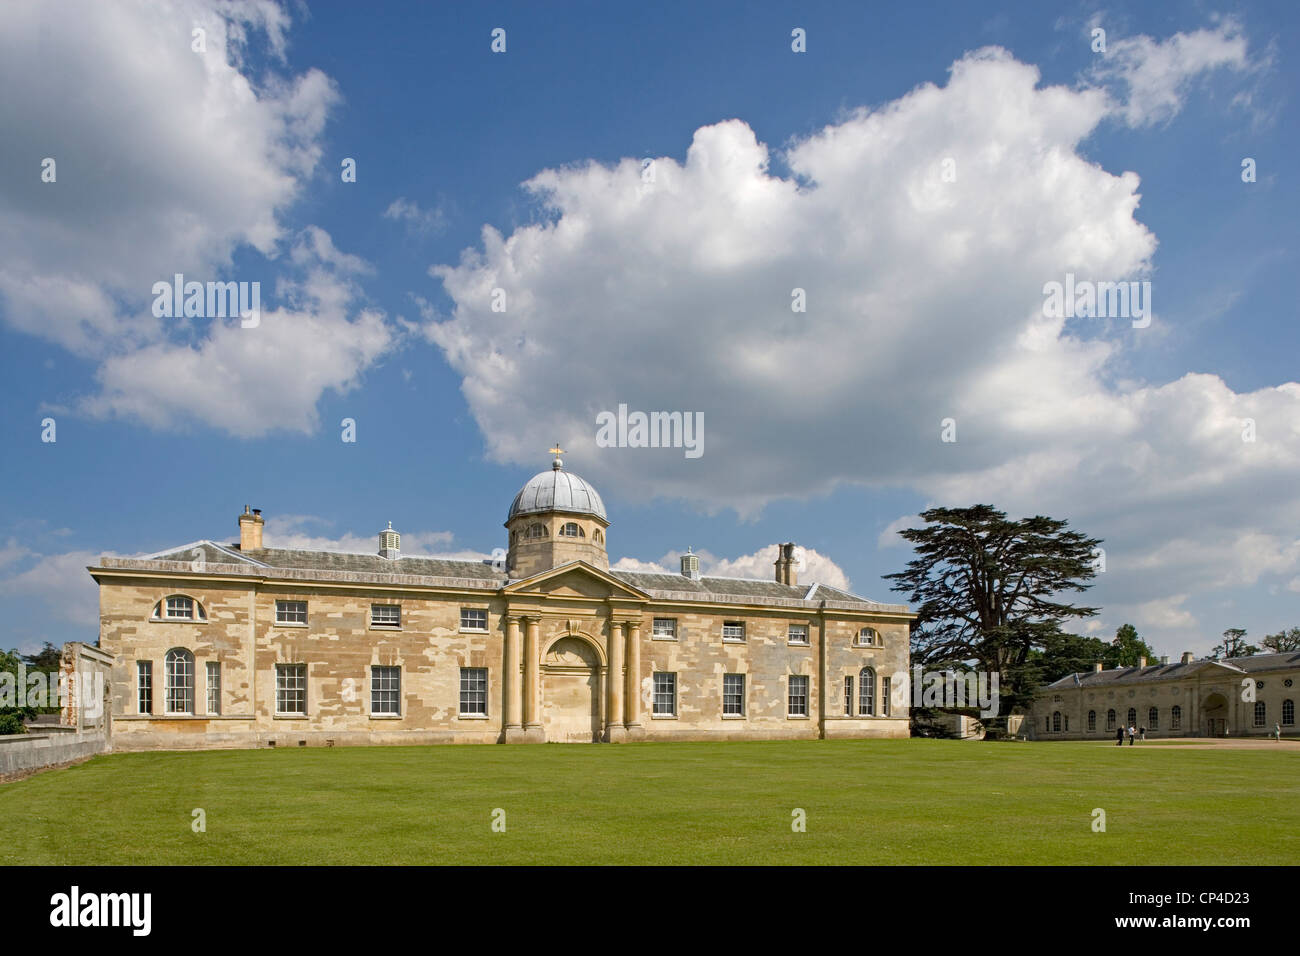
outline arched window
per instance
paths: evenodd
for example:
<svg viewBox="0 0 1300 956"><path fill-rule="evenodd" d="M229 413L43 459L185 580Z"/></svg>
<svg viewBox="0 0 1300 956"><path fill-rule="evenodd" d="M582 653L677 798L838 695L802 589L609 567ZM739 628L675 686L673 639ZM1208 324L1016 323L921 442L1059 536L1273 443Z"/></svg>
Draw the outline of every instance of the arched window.
<svg viewBox="0 0 1300 956"><path fill-rule="evenodd" d="M1137 723L1137 713L1135 708L1129 708L1127 716L1127 725L1130 727L1136 727Z"/></svg>
<svg viewBox="0 0 1300 956"><path fill-rule="evenodd" d="M1096 711L1091 709L1088 713L1087 722L1087 728L1088 732L1096 732Z"/></svg>
<svg viewBox="0 0 1300 956"><path fill-rule="evenodd" d="M875 712L875 674L871 667L863 667L859 674L859 716L873 716Z"/></svg>
<svg viewBox="0 0 1300 956"><path fill-rule="evenodd" d="M165 655L165 688L166 712L176 714L192 714L194 710L194 656L189 650L181 648L173 648Z"/></svg>
<svg viewBox="0 0 1300 956"><path fill-rule="evenodd" d="M1254 726L1259 727L1265 726L1266 722L1266 704L1262 701L1257 701L1254 706Z"/></svg>
<svg viewBox="0 0 1300 956"><path fill-rule="evenodd" d="M1295 708L1293 699L1285 699L1282 703L1282 716L1281 723L1286 726L1293 726L1295 723Z"/></svg>
<svg viewBox="0 0 1300 956"><path fill-rule="evenodd" d="M1153 706L1149 708L1147 729L1153 731L1158 729L1159 724L1159 712L1158 707Z"/></svg>
<svg viewBox="0 0 1300 956"><path fill-rule="evenodd" d="M174 594L166 597L155 605L151 620L156 621L206 622L206 615L201 603L190 596L181 594Z"/></svg>
<svg viewBox="0 0 1300 956"><path fill-rule="evenodd" d="M1109 731L1116 729L1116 725L1117 717L1115 709L1108 709L1107 714L1107 720L1106 729Z"/></svg>
<svg viewBox="0 0 1300 956"><path fill-rule="evenodd" d="M858 633L856 640L857 646L880 646L880 640L878 632L874 628L868 627L864 627Z"/></svg>
<svg viewBox="0 0 1300 956"><path fill-rule="evenodd" d="M1052 732L1060 732L1062 728L1062 716L1060 711L1055 711L1052 716Z"/></svg>
<svg viewBox="0 0 1300 956"><path fill-rule="evenodd" d="M561 536L572 537L583 537L584 534L580 526L575 522L568 522L563 525L559 532Z"/></svg>
<svg viewBox="0 0 1300 956"><path fill-rule="evenodd" d="M535 523L528 526L525 536L529 539L541 538L547 536L547 530L545 526L539 523Z"/></svg>
<svg viewBox="0 0 1300 956"><path fill-rule="evenodd" d="M1174 705L1171 709L1171 719L1170 730L1181 730L1181 721L1182 711L1180 705Z"/></svg>
<svg viewBox="0 0 1300 956"><path fill-rule="evenodd" d="M603 542L603 534L600 529L595 529L593 532L593 538L594 542L599 544Z"/></svg>

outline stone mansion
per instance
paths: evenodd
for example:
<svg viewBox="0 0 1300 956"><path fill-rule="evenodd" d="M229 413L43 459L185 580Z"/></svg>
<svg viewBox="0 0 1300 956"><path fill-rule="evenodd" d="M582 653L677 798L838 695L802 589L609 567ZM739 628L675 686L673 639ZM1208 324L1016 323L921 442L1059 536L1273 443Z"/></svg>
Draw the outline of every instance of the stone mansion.
<svg viewBox="0 0 1300 956"><path fill-rule="evenodd" d="M404 556L392 526L380 532L377 554L280 549L265 545L260 511L239 514L239 543L200 541L141 558L103 558L90 570L100 593L100 648L112 657L110 688L114 749L293 746L454 742L613 742L642 739L739 739L909 736L909 705L890 677L908 668L910 612L906 606L877 603L823 584L798 582L798 556L792 543L779 547L772 580L702 576L694 553L682 556L680 574L611 570L607 548L610 523L597 490L556 460L519 490L507 512L505 557L495 562Z"/></svg>

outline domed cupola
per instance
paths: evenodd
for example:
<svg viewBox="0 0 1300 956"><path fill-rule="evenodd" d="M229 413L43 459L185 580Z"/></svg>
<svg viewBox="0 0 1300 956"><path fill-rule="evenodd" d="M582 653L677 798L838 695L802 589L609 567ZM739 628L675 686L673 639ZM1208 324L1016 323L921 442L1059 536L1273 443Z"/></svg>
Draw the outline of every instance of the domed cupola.
<svg viewBox="0 0 1300 956"><path fill-rule="evenodd" d="M601 496L586 480L563 469L562 452L558 445L550 450L556 455L551 469L533 476L514 497L505 524L509 534L507 567L511 577L521 578L576 560L582 560L601 568L608 569L605 535L609 523Z"/></svg>

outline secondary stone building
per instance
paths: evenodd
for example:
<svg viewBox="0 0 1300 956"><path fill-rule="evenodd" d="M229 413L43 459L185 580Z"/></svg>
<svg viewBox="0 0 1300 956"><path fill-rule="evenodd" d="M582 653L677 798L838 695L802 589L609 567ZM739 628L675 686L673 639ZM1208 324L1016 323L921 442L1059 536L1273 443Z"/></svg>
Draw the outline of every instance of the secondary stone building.
<svg viewBox="0 0 1300 956"><path fill-rule="evenodd" d="M1035 700L1027 726L1036 739L1091 739L1114 738L1119 727L1145 728L1148 737L1261 736L1273 733L1279 725L1284 735L1296 733L1296 707L1300 678L1300 652L1222 659L1197 659L1185 652L1178 663L1149 664L1144 657L1136 667L1105 670L1097 663L1093 672L1072 674L1044 687Z"/></svg>
<svg viewBox="0 0 1300 956"><path fill-rule="evenodd" d="M111 687L115 749L459 742L622 741L632 739L732 739L908 736L908 703L890 677L908 669L910 612L905 606L877 603L820 583L799 583L795 546L781 546L772 581L701 576L695 554L683 555L680 575L610 569L607 535L610 524L599 494L556 459L551 469L532 477L517 494L506 517L507 547L496 562L402 556L398 532L384 529L375 555L265 547L261 512L240 514L238 545L202 540L143 558L105 558L89 569L100 588L100 647L113 656Z"/></svg>

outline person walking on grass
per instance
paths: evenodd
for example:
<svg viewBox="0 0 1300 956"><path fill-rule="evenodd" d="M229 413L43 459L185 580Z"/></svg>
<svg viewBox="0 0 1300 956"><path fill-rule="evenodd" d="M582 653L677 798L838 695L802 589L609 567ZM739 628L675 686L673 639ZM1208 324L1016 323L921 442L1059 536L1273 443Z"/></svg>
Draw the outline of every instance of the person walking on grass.
<svg viewBox="0 0 1300 956"><path fill-rule="evenodd" d="M1136 734L1136 728L1130 725L1128 729L1128 740L1130 746L1134 745Z"/></svg>
<svg viewBox="0 0 1300 956"><path fill-rule="evenodd" d="M1122 746L1124 741L1124 736L1125 732L1123 727L1119 727L1117 730L1116 743L1117 746Z"/></svg>
<svg viewBox="0 0 1300 956"><path fill-rule="evenodd" d="M1279 743L1281 739L1281 729L1280 724L1275 723L1275 738Z"/></svg>
<svg viewBox="0 0 1300 956"><path fill-rule="evenodd" d="M1146 728L1144 726L1139 728L1139 740L1145 741Z"/></svg>

